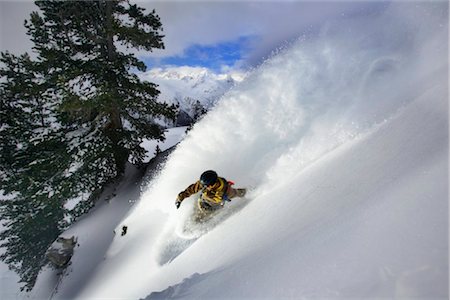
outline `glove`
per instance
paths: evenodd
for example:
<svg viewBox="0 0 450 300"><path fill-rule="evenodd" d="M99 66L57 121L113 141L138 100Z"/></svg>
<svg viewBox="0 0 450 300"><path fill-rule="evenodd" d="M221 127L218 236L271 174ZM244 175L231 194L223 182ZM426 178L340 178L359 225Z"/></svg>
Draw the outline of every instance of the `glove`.
<svg viewBox="0 0 450 300"><path fill-rule="evenodd" d="M180 197L177 197L175 204L177 209L180 207L182 200Z"/></svg>

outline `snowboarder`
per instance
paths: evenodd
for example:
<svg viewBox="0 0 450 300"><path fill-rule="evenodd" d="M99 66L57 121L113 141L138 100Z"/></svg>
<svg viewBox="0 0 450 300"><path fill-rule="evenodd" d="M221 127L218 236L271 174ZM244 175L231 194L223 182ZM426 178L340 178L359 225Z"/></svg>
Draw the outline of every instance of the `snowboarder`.
<svg viewBox="0 0 450 300"><path fill-rule="evenodd" d="M202 173L200 179L195 183L190 185L183 191L179 193L175 203L177 210L180 206L182 201L186 198L200 191L202 192L198 201L198 207L201 213L207 214L223 207L224 203L235 197L244 197L246 193L246 189L240 188L236 189L232 187L234 183L218 176L216 172L212 170L209 170Z"/></svg>

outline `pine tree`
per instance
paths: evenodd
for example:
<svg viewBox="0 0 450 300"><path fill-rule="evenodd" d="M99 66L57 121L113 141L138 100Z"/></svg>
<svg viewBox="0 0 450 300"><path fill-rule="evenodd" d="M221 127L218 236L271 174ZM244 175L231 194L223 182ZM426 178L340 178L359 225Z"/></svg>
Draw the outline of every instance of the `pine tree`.
<svg viewBox="0 0 450 300"><path fill-rule="evenodd" d="M192 106L193 115L194 123L196 122L207 113L207 111L205 107L201 104L199 100L197 100Z"/></svg>
<svg viewBox="0 0 450 300"><path fill-rule="evenodd" d="M1 83L0 94L0 173L3 191L11 196L11 199L0 201L0 215L6 229L0 234L1 246L7 249L0 257L10 268L18 273L28 290L33 286L38 272L44 264L44 253L65 226L65 212L62 199L69 197L72 183L65 180L64 171L69 165L68 149L63 140L64 134L57 122L53 109L56 104L53 96L46 92L49 84L37 75L40 67L31 61L27 54L17 58L5 52L0 60L7 67L0 71L1 76L9 79Z"/></svg>
<svg viewBox="0 0 450 300"><path fill-rule="evenodd" d="M156 145L154 155L157 156L162 152L160 146L158 145Z"/></svg>
<svg viewBox="0 0 450 300"><path fill-rule="evenodd" d="M0 70L1 123L0 128L0 176L3 191L12 199L1 201L0 215L7 228L0 236L6 251L1 257L10 267L18 272L27 290L31 289L42 266L45 250L67 225L66 220L78 212L64 209L66 201L74 198L93 200L106 184L123 174L127 161L137 164L141 163L146 153L140 145L143 139L164 140L164 131L158 124L175 116L174 107L156 101L159 93L154 84L139 81L133 70L145 71L145 64L125 49L130 48L151 51L155 48L163 48L162 24L154 11L148 13L127 1L36 1L41 11L32 13L29 21L25 23L34 45L37 59L33 62L28 55L16 56L6 53L1 53L1 60L4 66Z"/></svg>

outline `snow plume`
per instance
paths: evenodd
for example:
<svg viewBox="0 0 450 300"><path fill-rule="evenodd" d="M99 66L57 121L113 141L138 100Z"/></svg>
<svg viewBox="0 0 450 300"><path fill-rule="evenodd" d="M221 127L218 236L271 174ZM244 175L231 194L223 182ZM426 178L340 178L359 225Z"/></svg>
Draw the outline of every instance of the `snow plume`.
<svg viewBox="0 0 450 300"><path fill-rule="evenodd" d="M446 48L441 46L431 48L426 41L446 41L446 26L439 32L434 32L432 27L419 28L411 20L398 18L400 8L388 11L383 18L374 20L362 28L353 20L340 25L340 30L336 31L332 25L325 28L318 37L303 37L290 48L282 50L259 68L242 84L228 93L216 107L194 129L173 155L156 186L166 191L164 198L174 199L174 193L196 178L204 169L214 169L224 176L246 186L258 186L264 181L271 186L279 181L284 183L323 155L348 141L366 133L392 118L399 110L413 100L413 96L428 88L424 78L446 66L445 58ZM173 188L164 187L159 183L168 182ZM422 55L423 50L428 47L428 51ZM403 12L407 16L411 15L407 12Z"/></svg>
<svg viewBox="0 0 450 300"><path fill-rule="evenodd" d="M226 297L363 297L442 296L448 286L448 267L447 244L446 195L448 152L447 81L448 9L445 3L434 2L417 4L399 3L389 6L382 14L343 21L323 27L321 31L303 36L292 45L280 51L251 73L246 80L225 95L217 105L198 123L172 154L158 177L152 181L133 210L123 222L130 230L126 236L116 237L103 263L79 298L144 298L148 296L197 298ZM245 200L248 204L195 241L177 244L182 249L170 259L160 260L169 251L175 251L176 231L193 208L195 197L185 200L178 211L173 204L177 194L193 182L207 169L212 169L238 185L252 188ZM234 200L228 207L233 208L241 200ZM416 284L430 279L434 284Z"/></svg>

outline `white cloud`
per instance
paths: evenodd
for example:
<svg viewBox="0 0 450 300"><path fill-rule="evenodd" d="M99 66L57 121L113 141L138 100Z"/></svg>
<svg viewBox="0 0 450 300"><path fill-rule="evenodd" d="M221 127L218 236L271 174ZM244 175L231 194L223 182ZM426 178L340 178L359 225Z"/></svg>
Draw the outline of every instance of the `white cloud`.
<svg viewBox="0 0 450 300"><path fill-rule="evenodd" d="M193 45L209 45L236 40L243 36L255 36L251 50L244 58L250 65L258 63L272 51L287 41L294 39L303 33L319 27L329 20L364 11L376 9L376 6L384 5L365 2L332 2L276 1L272 2L266 1L150 1L134 1L140 6L155 11L161 18L166 49L152 52L138 52L141 57L149 56L157 58L178 55L182 55L185 49ZM31 50L32 43L30 42L23 25L24 20L28 18L31 11L37 8L31 1L0 1L1 15L1 51L9 50L14 53L22 53Z"/></svg>
<svg viewBox="0 0 450 300"><path fill-rule="evenodd" d="M142 6L150 9L154 9L161 18L164 29L166 50L162 51L156 51L150 55L162 57L182 54L184 49L194 44L209 45L227 41L235 40L243 36L256 36L260 38L254 40L253 50L246 58L251 64L260 61L261 57L265 57L274 49L286 42L296 38L304 32L320 26L329 20L342 17L346 15L373 9L381 4L376 5L365 2L315 2L293 1L270 2L238 1L225 2L221 1L156 1L150 2L137 2Z"/></svg>

